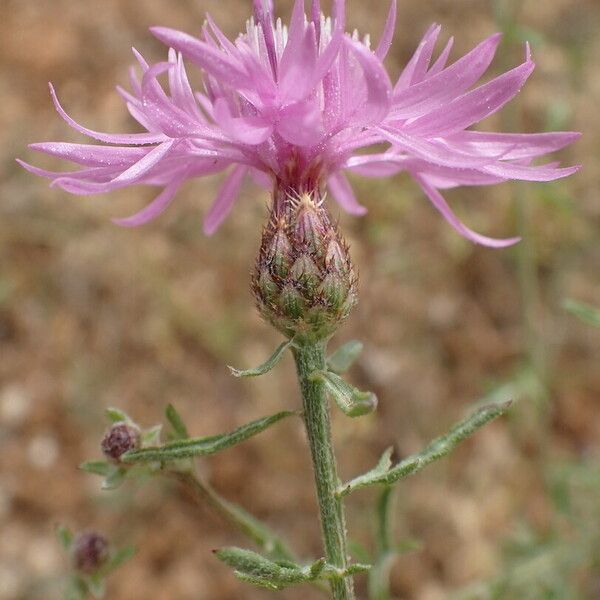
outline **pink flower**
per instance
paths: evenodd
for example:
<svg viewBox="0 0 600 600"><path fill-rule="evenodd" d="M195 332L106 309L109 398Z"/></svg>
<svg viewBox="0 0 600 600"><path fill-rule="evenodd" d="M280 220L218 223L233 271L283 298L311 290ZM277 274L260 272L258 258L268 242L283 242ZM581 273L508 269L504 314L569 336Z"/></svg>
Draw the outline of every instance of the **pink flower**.
<svg viewBox="0 0 600 600"><path fill-rule="evenodd" d="M231 43L208 16L200 38L159 26L151 32L169 47L168 61L150 66L136 51L142 78L131 72L131 92L118 88L131 114L147 132L115 135L93 131L78 124L64 112L51 85L51 93L58 112L72 128L107 145L56 143L32 144L33 149L76 162L80 169L64 173L49 172L22 162L24 167L76 195L98 194L140 183L164 188L154 201L132 217L114 220L121 226L138 226L158 216L171 202L185 180L226 170L225 182L204 220L204 232L212 234L229 213L247 176L267 187L297 192L328 189L333 198L349 213L361 215L367 211L357 200L344 172L350 171L371 177L385 177L404 171L410 174L452 227L469 240L499 248L514 243L517 239L495 240L476 234L458 220L439 191L463 185L489 185L509 180L551 181L575 173L579 167L560 168L556 162L534 167L535 158L567 146L579 137L578 133L509 134L477 132L469 128L501 108L518 93L535 68L528 46L523 64L482 85L476 85L492 61L501 36L491 36L448 67L452 38L435 60L431 60L441 27L431 26L394 86L382 64L391 44L396 20L396 0L392 2L381 40L373 51L367 37L345 33L344 0L334 0L333 19L322 16L319 0L313 0L309 16L305 16L303 0L296 0L289 28L274 20L271 0L254 0L254 17L247 22L246 31ZM195 92L189 84L183 57L201 70L205 89ZM163 73L168 79L168 87L158 81Z"/></svg>

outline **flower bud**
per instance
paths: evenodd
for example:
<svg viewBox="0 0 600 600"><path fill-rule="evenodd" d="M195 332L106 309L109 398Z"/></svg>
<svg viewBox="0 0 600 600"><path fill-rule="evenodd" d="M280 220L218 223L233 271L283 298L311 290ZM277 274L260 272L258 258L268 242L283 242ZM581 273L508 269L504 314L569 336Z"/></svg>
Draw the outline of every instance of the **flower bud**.
<svg viewBox="0 0 600 600"><path fill-rule="evenodd" d="M101 449L106 458L118 464L122 455L131 450L139 448L141 440L140 435L140 431L135 425L124 422L120 422L112 425L105 435L101 443Z"/></svg>
<svg viewBox="0 0 600 600"><path fill-rule="evenodd" d="M93 531L80 533L76 536L72 548L72 556L74 567L79 571L88 574L93 574L106 564L109 557L109 546L107 540L100 534Z"/></svg>
<svg viewBox="0 0 600 600"><path fill-rule="evenodd" d="M288 337L322 340L328 338L348 314L356 301L356 279L345 242L339 234L317 192L297 194L280 192L263 236L252 284L259 309L263 317Z"/></svg>

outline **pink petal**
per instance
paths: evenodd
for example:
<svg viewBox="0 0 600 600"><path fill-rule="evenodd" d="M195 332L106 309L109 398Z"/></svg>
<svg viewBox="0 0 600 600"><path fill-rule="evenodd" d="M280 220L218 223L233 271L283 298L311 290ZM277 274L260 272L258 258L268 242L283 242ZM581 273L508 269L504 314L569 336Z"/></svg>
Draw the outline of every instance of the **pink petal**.
<svg viewBox="0 0 600 600"><path fill-rule="evenodd" d="M394 88L395 93L413 84L421 81L426 73L433 50L442 27L434 23L428 29L412 57L401 74Z"/></svg>
<svg viewBox="0 0 600 600"><path fill-rule="evenodd" d="M436 209L441 213L444 218L459 234L475 243L494 248L501 248L510 246L519 242L521 238L499 239L490 238L476 233L464 225L453 212L441 194L432 186L427 181L423 176L415 175L416 179Z"/></svg>
<svg viewBox="0 0 600 600"><path fill-rule="evenodd" d="M279 118L276 127L277 132L289 143L298 146L309 147L317 145L322 139L323 135L321 113L318 106L314 103L300 101L294 104L289 105L279 111Z"/></svg>
<svg viewBox="0 0 600 600"><path fill-rule="evenodd" d="M396 147L414 156L431 163L454 168L482 167L492 162L492 158L463 153L426 140L407 135L401 131L377 127L373 129L379 132L385 140L389 141Z"/></svg>
<svg viewBox="0 0 600 600"><path fill-rule="evenodd" d="M277 69L277 60L273 29L273 5L272 0L253 0L256 21L261 27L269 60L274 78L277 79L278 74Z"/></svg>
<svg viewBox="0 0 600 600"><path fill-rule="evenodd" d="M226 100L220 97L214 104L213 111L215 120L226 134L232 139L244 144L253 145L257 145L263 143L272 134L273 126L260 117L233 117Z"/></svg>
<svg viewBox="0 0 600 600"><path fill-rule="evenodd" d="M345 42L357 59L362 69L367 91L367 97L363 105L358 107L358 112L352 117L352 123L364 125L381 122L389 112L392 92L392 86L386 71L378 58L364 45L346 38Z"/></svg>
<svg viewBox="0 0 600 600"><path fill-rule="evenodd" d="M508 179L515 179L527 181L532 181L545 182L552 181L569 176L580 170L580 165L564 168L556 168L554 162L550 165L538 166L524 166L512 163L497 162L497 163L485 166L482 170L488 174Z"/></svg>
<svg viewBox="0 0 600 600"><path fill-rule="evenodd" d="M383 33L375 52L375 54L380 60L384 60L388 53L392 43L395 29L397 14L397 0L391 0L389 12L386 21Z"/></svg>
<svg viewBox="0 0 600 600"><path fill-rule="evenodd" d="M282 102L293 102L305 98L314 89L315 83L313 78L316 67L317 57L317 45L314 24L310 22L300 39L289 39L280 64L281 69L279 89Z"/></svg>
<svg viewBox="0 0 600 600"><path fill-rule="evenodd" d="M564 148L580 138L581 134L577 132L553 132L534 134L524 134L494 133L474 131L464 131L455 134L447 140L450 145L455 144L463 150L468 150L478 154L490 156L501 155L504 160L519 159L541 156Z"/></svg>
<svg viewBox="0 0 600 600"><path fill-rule="evenodd" d="M433 76L441 71L445 68L450 53L454 43L454 37L451 37L448 41L444 49L434 64L429 70L427 74L427 77Z"/></svg>
<svg viewBox="0 0 600 600"><path fill-rule="evenodd" d="M49 85L52 98L56 109L60 116L73 128L83 134L103 142L114 144L141 145L153 144L165 141L167 139L164 134L148 133L124 134L111 134L99 132L86 128L78 124L65 112L60 103L51 82Z"/></svg>
<svg viewBox="0 0 600 600"><path fill-rule="evenodd" d="M478 81L488 68L494 56L500 40L500 34L496 34L483 42L466 55L438 74L427 78L421 82L399 91L394 97L392 113L394 118L411 118L421 115L447 103L447 101L462 93Z"/></svg>
<svg viewBox="0 0 600 600"><path fill-rule="evenodd" d="M160 27L153 27L149 30L161 41L167 45L181 52L192 61L218 80L235 88L246 87L252 88L252 82L245 71L239 63L226 53L200 40L182 32L168 28Z"/></svg>
<svg viewBox="0 0 600 600"><path fill-rule="evenodd" d="M457 98L448 104L440 107L408 124L405 129L407 133L415 134L421 136L443 136L450 135L464 129L496 112L517 94L533 71L535 64L531 61L527 61L518 67L475 89Z"/></svg>
<svg viewBox="0 0 600 600"><path fill-rule="evenodd" d="M29 148L49 155L68 160L84 166L102 166L117 167L130 165L145 156L148 152L147 148L133 147L121 147L55 142L29 144Z"/></svg>
<svg viewBox="0 0 600 600"><path fill-rule="evenodd" d="M367 213L367 209L359 203L346 176L343 173L339 172L329 177L327 184L332 195L338 204L348 213L354 215L361 216Z"/></svg>
<svg viewBox="0 0 600 600"><path fill-rule="evenodd" d="M166 157L178 142L177 140L170 140L155 147L151 150L142 158L117 176L109 181L104 182L86 181L76 181L69 177L62 176L54 180L54 183L67 191L77 194L91 194L107 192L139 182L144 177Z"/></svg>
<svg viewBox="0 0 600 600"><path fill-rule="evenodd" d="M151 203L135 214L129 217L123 218L113 218L112 222L119 226L128 228L137 227L147 223L160 215L170 205L185 178L180 177L169 184Z"/></svg>
<svg viewBox="0 0 600 600"><path fill-rule="evenodd" d="M244 177L248 169L243 166L236 166L233 170L227 177L215 201L204 219L203 232L210 237L215 232L230 212L236 199Z"/></svg>

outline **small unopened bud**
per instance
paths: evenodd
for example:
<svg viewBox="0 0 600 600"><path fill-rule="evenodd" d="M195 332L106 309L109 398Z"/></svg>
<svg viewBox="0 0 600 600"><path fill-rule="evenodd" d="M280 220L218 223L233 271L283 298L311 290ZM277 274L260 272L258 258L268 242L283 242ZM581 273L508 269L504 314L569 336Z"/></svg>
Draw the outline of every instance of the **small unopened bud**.
<svg viewBox="0 0 600 600"><path fill-rule="evenodd" d="M330 336L345 318L356 301L356 281L346 244L339 234L328 213L318 192L297 194L280 191L276 194L278 199L264 232L253 281L253 288L261 314L278 329L288 337L322 340Z"/></svg>
<svg viewBox="0 0 600 600"><path fill-rule="evenodd" d="M135 425L124 422L120 422L112 425L105 435L101 443L101 449L106 458L118 464L122 455L129 451L140 447L140 431Z"/></svg>
<svg viewBox="0 0 600 600"><path fill-rule="evenodd" d="M76 536L72 548L72 557L74 566L77 570L87 574L93 574L106 564L109 557L109 546L107 541L101 534L91 531L81 533Z"/></svg>

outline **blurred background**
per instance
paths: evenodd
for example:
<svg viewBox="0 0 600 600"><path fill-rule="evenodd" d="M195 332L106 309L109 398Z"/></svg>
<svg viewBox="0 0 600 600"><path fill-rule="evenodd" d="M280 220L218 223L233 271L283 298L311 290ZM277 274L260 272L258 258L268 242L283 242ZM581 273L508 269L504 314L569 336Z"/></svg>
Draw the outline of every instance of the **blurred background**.
<svg viewBox="0 0 600 600"><path fill-rule="evenodd" d="M105 406L118 405L144 426L158 424L168 401L178 406L194 435L217 433L298 403L292 362L288 356L274 372L252 381L234 380L225 365L252 366L262 361L281 340L255 313L248 282L265 215L266 196L248 186L231 218L211 240L202 236L201 221L220 179L188 183L169 212L150 225L133 231L116 228L108 218L128 215L151 199L153 190L140 188L88 199L72 197L23 171L14 162L15 156L57 169L61 164L28 152L27 143L50 140L84 141L54 113L46 82L52 79L69 113L89 127L110 131L136 130L113 86L126 83L132 44L154 62L166 54L146 29L156 23L196 33L207 10L229 35L238 33L250 11L250 0L0 0L0 521L0 600L54 600L69 565L53 535L55 524L100 529L117 544L135 543L139 553L110 580L109 600L259 600L273 595L241 585L209 552L225 544L248 545L208 510L199 510L178 488L158 480L129 484L115 492L101 492L99 479L76 469L81 461L99 457ZM600 162L600 4L595 0L429 0L401 0L396 39L387 64L395 77L432 20L443 24L443 36L456 35L454 59L497 29L506 32L491 74L521 61L526 38L533 46L538 69L514 103L485 126L512 131L583 130L584 138L559 156L567 164L584 163L581 174L554 184L522 184L454 191L447 197L471 227L489 235L526 237L517 248L501 251L476 247L455 235L406 176L383 181L353 180L370 213L362 220L339 215L360 273L360 304L333 343L360 338L366 349L351 373L352 382L380 396L378 414L353 421L335 414L334 432L344 479L370 468L390 443L403 455L415 451L463 415L472 403L485 397L518 399L509 416L484 429L449 458L400 484L396 539L419 541L421 547L400 557L392 570L393 595L406 600L477 599L600 599L600 333L563 309L569 297L600 306ZM203 462L200 467L216 488L286 534L303 557L321 555L308 452L299 423L286 421L255 439ZM371 546L373 491L360 491L347 501L352 539ZM387 2L347 1L349 25L378 38L387 12ZM283 592L285 599L317 597L318 592L302 589ZM278 13L288 17L292 0L278 0ZM360 598L366 598L365 583L359 578Z"/></svg>

